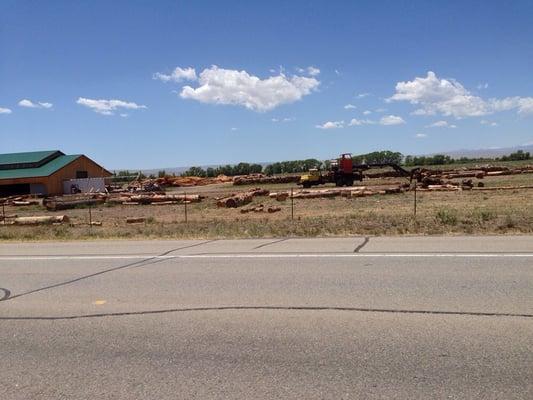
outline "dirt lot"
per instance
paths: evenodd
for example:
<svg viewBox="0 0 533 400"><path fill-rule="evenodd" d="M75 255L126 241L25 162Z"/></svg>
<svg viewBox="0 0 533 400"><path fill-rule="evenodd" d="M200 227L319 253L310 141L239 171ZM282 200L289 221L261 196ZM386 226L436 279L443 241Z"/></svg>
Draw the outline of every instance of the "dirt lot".
<svg viewBox="0 0 533 400"><path fill-rule="evenodd" d="M291 200L280 202L268 197L256 197L249 206L258 205L281 207L281 211L271 214L266 212L242 214L239 209L217 208L214 197L249 189L245 186L235 187L228 183L175 190L172 193L202 194L208 197L201 202L187 205L187 222L185 222L185 208L184 204L166 205L104 205L91 208L92 221L102 222L102 226L89 226L89 208L80 208L63 211L50 212L39 206L5 207L6 215L30 216L39 215L69 215L71 223L51 226L0 226L0 240L63 240L89 238L161 238L215 238L308 236L410 234L457 234L461 233L478 234L533 233L533 189L491 191L417 192L417 217L414 216L414 192L358 198L294 199L294 219L291 218ZM482 179L486 187L525 185L533 185L533 174L489 177ZM368 179L364 184L374 186L402 182L401 178ZM292 184L262 185L271 192L298 187ZM126 217L145 217L145 222L134 224L126 224Z"/></svg>

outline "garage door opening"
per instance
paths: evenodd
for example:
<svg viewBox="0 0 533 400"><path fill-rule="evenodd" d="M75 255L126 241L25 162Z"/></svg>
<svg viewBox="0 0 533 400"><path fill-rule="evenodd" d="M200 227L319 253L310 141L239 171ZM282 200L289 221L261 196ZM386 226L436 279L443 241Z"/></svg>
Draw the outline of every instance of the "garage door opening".
<svg viewBox="0 0 533 400"><path fill-rule="evenodd" d="M10 185L0 185L0 197L3 197L15 195L25 195L30 194L30 184L14 184Z"/></svg>

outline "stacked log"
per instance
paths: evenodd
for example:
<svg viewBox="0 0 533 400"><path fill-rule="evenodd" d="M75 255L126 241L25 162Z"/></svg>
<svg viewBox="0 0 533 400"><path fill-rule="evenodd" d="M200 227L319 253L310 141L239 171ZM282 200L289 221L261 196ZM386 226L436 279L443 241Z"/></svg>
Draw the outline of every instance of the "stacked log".
<svg viewBox="0 0 533 400"><path fill-rule="evenodd" d="M246 192L242 192L231 196L218 199L216 203L218 207L234 208L242 206L251 202L253 198L253 194Z"/></svg>
<svg viewBox="0 0 533 400"><path fill-rule="evenodd" d="M106 200L110 203L128 205L172 204L187 203L197 203L206 197L196 194L155 194L148 193L138 194L122 193L118 196L112 196Z"/></svg>
<svg viewBox="0 0 533 400"><path fill-rule="evenodd" d="M270 192L269 197L274 199L277 201L285 201L288 199L289 195L289 193L287 192L274 192L276 193L271 193Z"/></svg>
<svg viewBox="0 0 533 400"><path fill-rule="evenodd" d="M258 188L254 188L247 191L234 194L221 198L216 199L218 207L235 208L250 203L254 197L259 196L265 196L269 195L269 191L265 189Z"/></svg>
<svg viewBox="0 0 533 400"><path fill-rule="evenodd" d="M294 183L300 181L300 175L293 175L273 176L269 176L262 174L252 174L250 175L237 176L233 178L233 185L263 184L289 183Z"/></svg>
<svg viewBox="0 0 533 400"><path fill-rule="evenodd" d="M104 199L96 198L91 198L89 199L65 200L49 200L45 202L45 206L47 210L52 211L71 209L82 206L94 206L99 205L104 203L105 201Z"/></svg>

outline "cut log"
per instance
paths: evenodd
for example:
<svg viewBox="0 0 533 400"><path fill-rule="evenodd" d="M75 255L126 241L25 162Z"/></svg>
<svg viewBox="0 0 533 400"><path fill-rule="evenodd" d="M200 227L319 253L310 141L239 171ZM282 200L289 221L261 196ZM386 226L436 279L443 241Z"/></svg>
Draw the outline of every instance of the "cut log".
<svg viewBox="0 0 533 400"><path fill-rule="evenodd" d="M80 199L78 200L55 200L47 201L45 205L48 210L53 211L70 209L82 206L94 206L105 203L103 199Z"/></svg>
<svg viewBox="0 0 533 400"><path fill-rule="evenodd" d="M65 214L61 216L43 216L21 217L15 218L13 223L16 225L41 225L46 224L65 223L69 223L69 218Z"/></svg>
<svg viewBox="0 0 533 400"><path fill-rule="evenodd" d="M127 217L126 219L126 223L130 224L135 223L141 223L145 222L145 218L143 217Z"/></svg>
<svg viewBox="0 0 533 400"><path fill-rule="evenodd" d="M216 203L218 207L234 208L242 206L251 202L253 198L253 194L246 192L242 192L244 193L239 193L232 196L219 199Z"/></svg>
<svg viewBox="0 0 533 400"><path fill-rule="evenodd" d="M281 207L275 206L277 207L271 206L269 208L268 206L267 212L269 213L273 213L281 211Z"/></svg>

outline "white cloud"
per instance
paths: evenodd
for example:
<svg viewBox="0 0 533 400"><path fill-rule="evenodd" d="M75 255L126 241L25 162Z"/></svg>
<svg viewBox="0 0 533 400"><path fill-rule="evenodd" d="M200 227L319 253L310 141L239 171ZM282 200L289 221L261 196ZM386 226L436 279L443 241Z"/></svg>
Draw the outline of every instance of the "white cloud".
<svg viewBox="0 0 533 400"><path fill-rule="evenodd" d="M307 69L308 74L311 76L315 76L319 75L321 71L317 68L312 66L309 66Z"/></svg>
<svg viewBox="0 0 533 400"><path fill-rule="evenodd" d="M49 109L53 107L53 103L43 102L37 102L35 103L30 100L26 99L24 99L18 102L18 106L29 108L40 108Z"/></svg>
<svg viewBox="0 0 533 400"><path fill-rule="evenodd" d="M95 112L104 115L114 115L114 112L120 109L128 109L132 110L141 109L145 109L148 108L144 105L139 105L133 102L125 102L127 101L113 99L109 100L99 99L100 100L84 98L80 97L76 102L79 104L92 109Z"/></svg>
<svg viewBox="0 0 533 400"><path fill-rule="evenodd" d="M306 74L311 76L315 76L319 75L321 71L317 68L313 66L310 66L306 68L296 68L296 71L301 74Z"/></svg>
<svg viewBox="0 0 533 400"><path fill-rule="evenodd" d="M482 120L481 119L480 124L484 125L488 125L489 126L494 127L498 126L498 123L489 121L487 120Z"/></svg>
<svg viewBox="0 0 533 400"><path fill-rule="evenodd" d="M393 115L387 115L389 116L385 116L380 119L380 124L383 125L395 125L404 124L406 123L404 119L402 117Z"/></svg>
<svg viewBox="0 0 533 400"><path fill-rule="evenodd" d="M0 107L0 114L11 114L12 112L12 110L8 108L6 108Z"/></svg>
<svg viewBox="0 0 533 400"><path fill-rule="evenodd" d="M120 115L120 117L126 118L130 115L126 113L122 113L118 115Z"/></svg>
<svg viewBox="0 0 533 400"><path fill-rule="evenodd" d="M291 117L287 117L283 118L272 118L271 121L274 122L291 122L295 120L295 118Z"/></svg>
<svg viewBox="0 0 533 400"><path fill-rule="evenodd" d="M418 133L414 136L417 138L426 138L427 136L427 134L423 133Z"/></svg>
<svg viewBox="0 0 533 400"><path fill-rule="evenodd" d="M344 126L344 121L328 121L320 125L316 125L316 128L323 129L327 129L325 130L332 129L336 129L343 128Z"/></svg>
<svg viewBox="0 0 533 400"><path fill-rule="evenodd" d="M372 112L373 111L367 110L366 110L362 113L365 115L370 115Z"/></svg>
<svg viewBox="0 0 533 400"><path fill-rule="evenodd" d="M501 99L491 99L490 103L494 111L506 111L514 109L517 109L519 114L533 114L533 97L520 97L516 96L514 97L509 97Z"/></svg>
<svg viewBox="0 0 533 400"><path fill-rule="evenodd" d="M356 109L357 107L355 105L351 104L346 104L344 107L344 109Z"/></svg>
<svg viewBox="0 0 533 400"><path fill-rule="evenodd" d="M421 106L421 108L415 111L415 115L433 115L438 113L447 116L453 116L458 118L469 116L480 116L488 113L487 105L484 100L479 97L472 95L458 82L454 80L439 79L433 72L429 71L426 77L417 77L412 81L402 82L398 82L396 86L396 93L387 101L408 101L412 104Z"/></svg>
<svg viewBox="0 0 533 400"><path fill-rule="evenodd" d="M485 99L471 94L462 84L455 80L438 78L434 72L429 71L426 77L417 77L411 81L397 83L395 94L386 100L389 102L394 101L407 101L420 107L411 114L416 115L437 115L452 116L458 118L489 115L495 112L517 109L519 114L533 114L533 97L509 97L502 99Z"/></svg>
<svg viewBox="0 0 533 400"><path fill-rule="evenodd" d="M489 85L488 83L480 83L482 84L478 84L477 87L478 90L487 89L488 89Z"/></svg>
<svg viewBox="0 0 533 400"><path fill-rule="evenodd" d="M387 109L383 108L379 108L374 111L377 113L382 113L387 111Z"/></svg>
<svg viewBox="0 0 533 400"><path fill-rule="evenodd" d="M275 108L281 105L294 102L316 90L320 83L315 77L294 76L288 77L281 73L265 79L261 79L244 71L224 69L213 66L202 71L199 76L199 86L195 88L188 86L184 86L181 91L180 96L185 99L192 99L203 103L233 105L239 105L255 111L264 112Z"/></svg>
<svg viewBox="0 0 533 400"><path fill-rule="evenodd" d="M356 97L360 99L363 98L370 96L370 93L359 93L361 94L356 94Z"/></svg>
<svg viewBox="0 0 533 400"><path fill-rule="evenodd" d="M433 123L426 126L426 127L431 128L456 128L457 126L453 124L449 124L447 121L443 120L440 120Z"/></svg>
<svg viewBox="0 0 533 400"><path fill-rule="evenodd" d="M368 119L362 120L357 119L354 118L349 122L349 126L353 126L370 125L375 124L375 121L369 120Z"/></svg>
<svg viewBox="0 0 533 400"><path fill-rule="evenodd" d="M233 127L231 127L231 131L237 131L238 129L239 128Z"/></svg>
<svg viewBox="0 0 533 400"><path fill-rule="evenodd" d="M337 76L340 76L341 74L339 70L337 69L334 70L334 71Z"/></svg>
<svg viewBox="0 0 533 400"><path fill-rule="evenodd" d="M191 67L185 68L176 67L171 74L167 74L156 72L158 73L153 74L153 79L160 80L164 82L170 82L168 81L178 82L185 81L183 80L195 81L197 78L195 69Z"/></svg>

